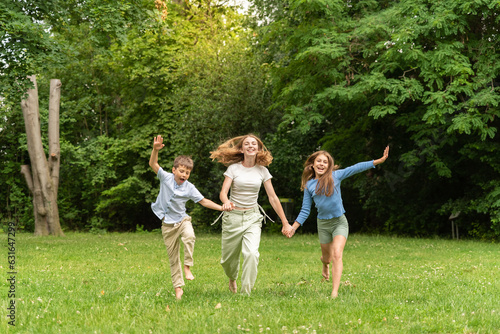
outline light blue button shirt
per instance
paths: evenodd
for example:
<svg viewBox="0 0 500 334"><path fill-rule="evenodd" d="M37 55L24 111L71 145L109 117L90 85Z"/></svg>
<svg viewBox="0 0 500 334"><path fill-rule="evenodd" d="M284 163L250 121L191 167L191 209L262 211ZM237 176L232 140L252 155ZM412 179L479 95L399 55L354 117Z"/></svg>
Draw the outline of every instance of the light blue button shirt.
<svg viewBox="0 0 500 334"><path fill-rule="evenodd" d="M193 184L187 181L180 185L177 184L174 178L174 174L166 172L160 166L157 176L160 181L160 191L155 203L152 203L151 207L156 216L166 224L174 224L180 222L183 218L187 216L185 205L188 200L192 200L196 203L202 200L204 197L196 188Z"/></svg>

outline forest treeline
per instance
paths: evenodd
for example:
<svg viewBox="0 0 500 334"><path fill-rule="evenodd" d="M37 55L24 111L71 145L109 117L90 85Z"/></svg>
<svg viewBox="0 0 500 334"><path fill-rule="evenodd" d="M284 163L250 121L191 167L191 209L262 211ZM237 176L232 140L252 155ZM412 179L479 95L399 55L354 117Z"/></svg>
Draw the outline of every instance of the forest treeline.
<svg viewBox="0 0 500 334"><path fill-rule="evenodd" d="M211 161L208 153L229 137L250 133L260 136L275 158L269 168L278 197L294 200L293 216L297 216L301 203L300 178L305 158L320 147L330 152L341 167L380 157L386 145L390 145L390 158L381 166L345 181L342 192L352 232L377 233L414 236L451 236L450 215L455 214L461 237L494 240L500 239L500 156L499 152L500 52L500 2L483 0L432 1L426 0L251 0L248 12L225 0L65 0L19 1L0 2L0 155L1 200L0 217L3 226L15 221L25 231L34 231L32 197L20 172L20 165L29 164L21 100L29 84L26 75L37 75L43 137L47 135L49 80L61 79L60 126L61 161L58 200L61 225L66 230L91 231L126 231L158 228L159 223L149 207L158 193L159 183L148 165L154 135L162 134L166 145L159 155L159 164L168 170L177 154L190 154L196 164L190 179L206 197L219 202L218 195L222 184L224 167ZM218 229L209 225L218 214L193 203L188 209L198 227ZM315 231L315 218L312 214L304 230ZM264 229L278 229L277 225L267 224ZM260 202L270 208L264 194Z"/></svg>

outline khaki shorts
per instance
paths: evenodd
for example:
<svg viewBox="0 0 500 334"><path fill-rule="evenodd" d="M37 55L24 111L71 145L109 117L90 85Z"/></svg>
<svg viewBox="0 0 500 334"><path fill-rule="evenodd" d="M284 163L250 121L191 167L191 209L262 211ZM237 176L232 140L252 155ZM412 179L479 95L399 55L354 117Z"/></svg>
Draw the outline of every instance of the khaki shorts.
<svg viewBox="0 0 500 334"><path fill-rule="evenodd" d="M329 219L317 219L318 234L319 238L321 244L327 244L332 242L334 237L338 235L343 235L347 240L349 232L349 228L347 218L343 214L342 216Z"/></svg>

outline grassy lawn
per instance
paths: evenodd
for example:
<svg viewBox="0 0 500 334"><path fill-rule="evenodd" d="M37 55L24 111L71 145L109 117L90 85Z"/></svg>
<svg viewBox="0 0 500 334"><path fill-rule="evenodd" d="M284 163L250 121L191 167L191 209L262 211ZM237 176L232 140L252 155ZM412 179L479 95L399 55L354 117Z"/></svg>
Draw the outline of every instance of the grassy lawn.
<svg viewBox="0 0 500 334"><path fill-rule="evenodd" d="M500 333L500 244L432 239L416 239L350 235L344 254L344 271L338 299L330 300L331 283L321 281L320 247L316 235L297 235L292 239L286 239L280 235L263 235L260 250L261 255L256 286L251 297L229 294L226 278L220 265L220 234L198 234L195 251L194 281L186 282L183 299L176 302L171 282L167 255L159 232L100 235L69 233L63 238L37 237L27 234L16 234L16 327L8 325L9 288L7 234L2 234L3 255L0 264L6 278L1 283L1 308L4 314L0 332L7 333L300 333Z"/></svg>

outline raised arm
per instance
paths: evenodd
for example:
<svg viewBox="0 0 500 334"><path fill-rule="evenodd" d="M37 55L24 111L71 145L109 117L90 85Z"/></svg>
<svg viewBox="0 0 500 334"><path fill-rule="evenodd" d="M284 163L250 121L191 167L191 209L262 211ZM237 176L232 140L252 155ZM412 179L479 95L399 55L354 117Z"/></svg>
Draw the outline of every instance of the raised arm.
<svg viewBox="0 0 500 334"><path fill-rule="evenodd" d="M272 185L271 179L268 180L263 183L268 197L269 201L275 211L278 215L283 225L282 230L282 234L288 237L291 227L285 215L284 211L277 195L276 194Z"/></svg>
<svg viewBox="0 0 500 334"><path fill-rule="evenodd" d="M160 134L158 136L154 138L153 149L151 153L149 164L155 173L156 174L157 174L160 167L158 163L158 152L165 146L163 143L163 139Z"/></svg>
<svg viewBox="0 0 500 334"><path fill-rule="evenodd" d="M373 161L373 163L375 166L379 164L382 164L388 158L389 154L389 146L387 146L384 151L382 158L377 159Z"/></svg>

